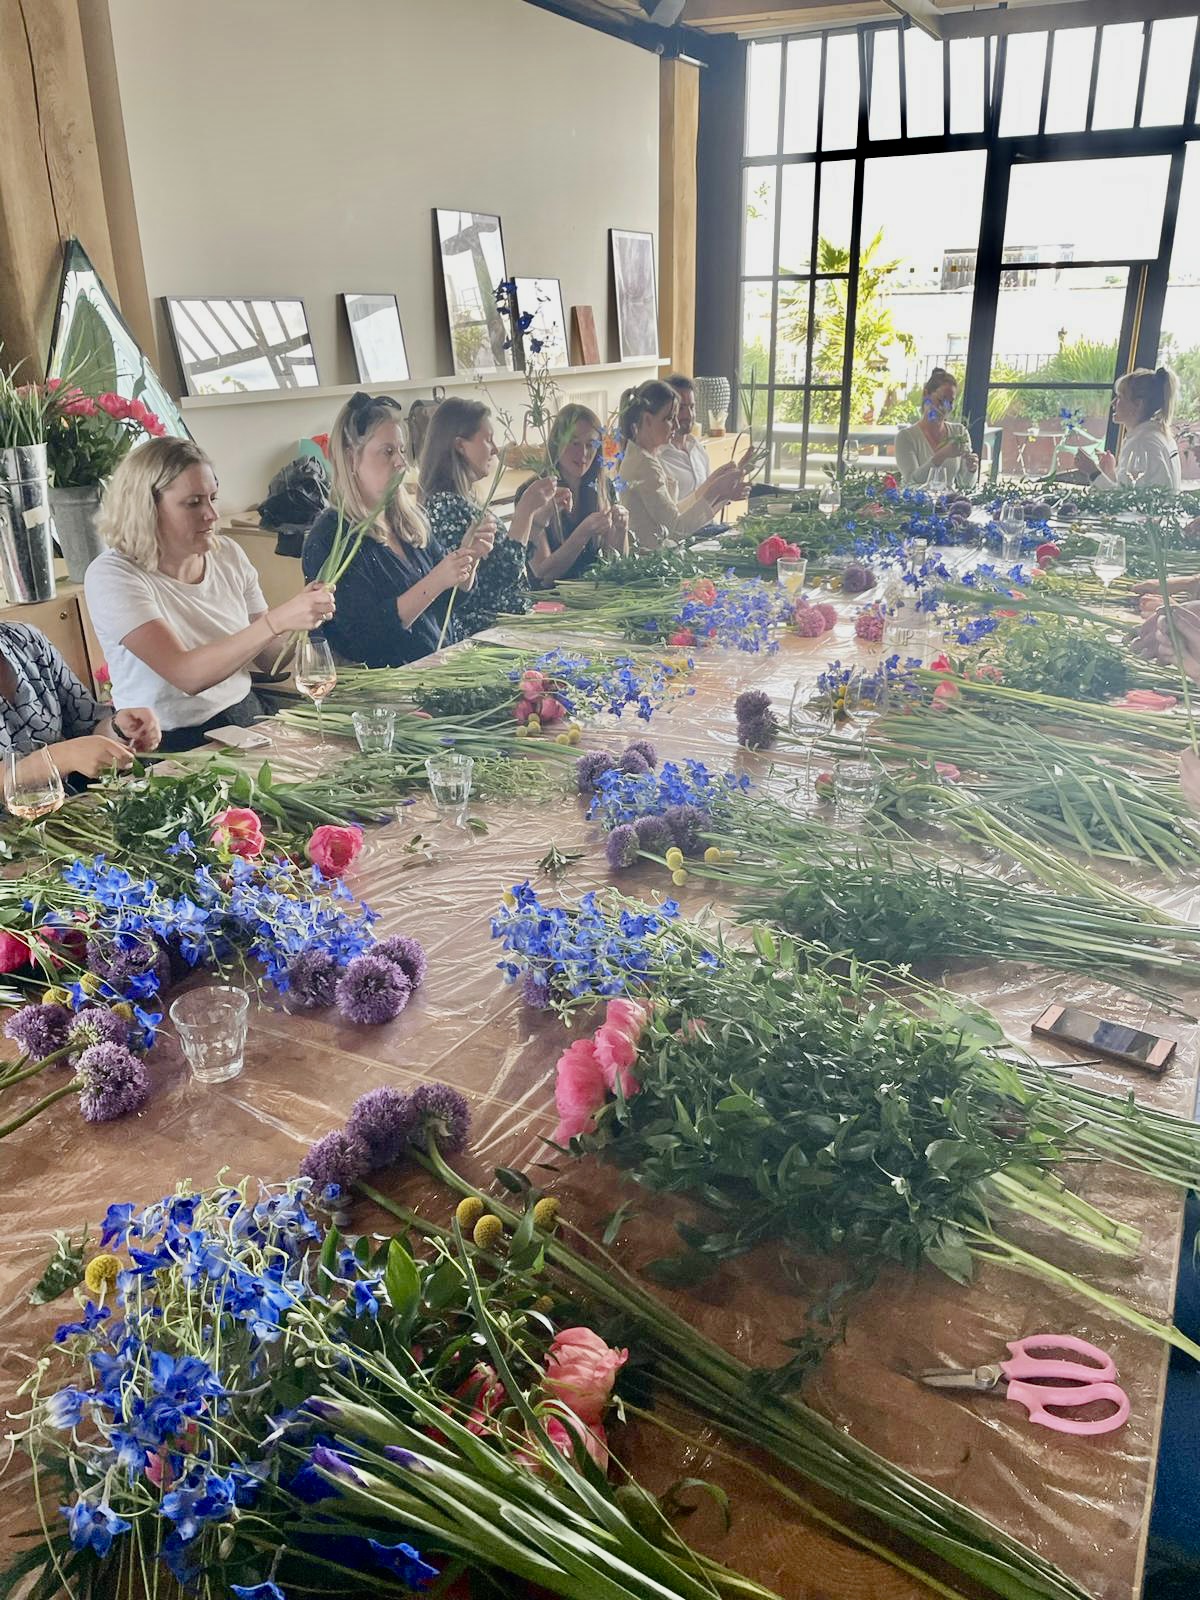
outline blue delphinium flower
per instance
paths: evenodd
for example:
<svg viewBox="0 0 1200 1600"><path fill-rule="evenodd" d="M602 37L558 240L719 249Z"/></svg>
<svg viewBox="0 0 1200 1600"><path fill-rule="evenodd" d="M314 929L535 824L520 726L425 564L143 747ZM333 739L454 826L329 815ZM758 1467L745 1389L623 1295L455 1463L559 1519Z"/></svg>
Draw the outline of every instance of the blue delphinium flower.
<svg viewBox="0 0 1200 1600"><path fill-rule="evenodd" d="M71 1542L75 1548L80 1550L91 1548L100 1558L108 1555L115 1537L131 1530L131 1523L115 1514L104 1500L97 1501L87 1495L82 1495L70 1506L60 1508L67 1515Z"/></svg>

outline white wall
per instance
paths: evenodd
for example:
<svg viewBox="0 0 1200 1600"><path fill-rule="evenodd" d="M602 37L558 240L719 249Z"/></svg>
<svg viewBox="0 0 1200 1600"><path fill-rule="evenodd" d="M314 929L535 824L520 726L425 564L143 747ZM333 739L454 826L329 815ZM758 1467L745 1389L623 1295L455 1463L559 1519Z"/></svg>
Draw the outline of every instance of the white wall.
<svg viewBox="0 0 1200 1600"><path fill-rule="evenodd" d="M658 63L653 55L517 0L108 0L147 286L152 299L169 295L299 295L305 299L323 387L354 383L356 374L337 296L343 290L394 291L398 296L413 377L433 380L449 368L431 210L438 206L500 213L510 274L560 277L565 303L594 306L603 360L610 359L608 228L658 229ZM292 452L297 438L327 425L341 400L329 396L188 408L188 425L217 461L227 510L261 498L269 476ZM629 378L614 374L565 381L567 390L619 390ZM159 311L160 365L169 384L177 375ZM496 392L501 403L519 411L520 388L506 384Z"/></svg>

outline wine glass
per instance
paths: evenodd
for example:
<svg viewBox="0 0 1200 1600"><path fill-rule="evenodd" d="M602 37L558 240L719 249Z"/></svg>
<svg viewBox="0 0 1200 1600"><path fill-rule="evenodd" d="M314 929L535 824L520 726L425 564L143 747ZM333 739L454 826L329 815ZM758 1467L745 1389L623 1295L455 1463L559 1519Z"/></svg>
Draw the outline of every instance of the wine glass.
<svg viewBox="0 0 1200 1600"><path fill-rule="evenodd" d="M1097 549L1092 561L1093 570L1102 583L1107 592L1113 580L1126 572L1126 542L1124 536L1116 535L1104 535L1099 538Z"/></svg>
<svg viewBox="0 0 1200 1600"><path fill-rule="evenodd" d="M860 443L856 438L848 437L845 441L843 448L843 463L846 471L853 471L859 462L861 451Z"/></svg>
<svg viewBox="0 0 1200 1600"><path fill-rule="evenodd" d="M788 728L805 747L805 761L802 780L804 791L809 794L815 793L815 780L812 774L812 761L817 742L821 737L831 734L834 728L835 712L831 695L821 691L809 683L798 681L794 686L787 718Z"/></svg>
<svg viewBox="0 0 1200 1600"><path fill-rule="evenodd" d="M295 684L298 691L313 702L317 712L320 745L326 745L322 717L322 702L332 692L337 680L336 668L327 640L309 632L303 636L297 650L294 671Z"/></svg>
<svg viewBox="0 0 1200 1600"><path fill-rule="evenodd" d="M1150 464L1150 453L1144 441L1136 440L1128 442L1122 454L1119 477L1123 484L1136 489L1148 471Z"/></svg>
<svg viewBox="0 0 1200 1600"><path fill-rule="evenodd" d="M841 505L841 496L836 482L831 480L825 485L820 494L818 504L819 511L827 518L831 518Z"/></svg>
<svg viewBox="0 0 1200 1600"><path fill-rule="evenodd" d="M890 694L887 671L855 672L847 685L845 701L845 711L848 718L860 731L861 743L865 755L869 730L888 710Z"/></svg>
<svg viewBox="0 0 1200 1600"><path fill-rule="evenodd" d="M62 779L49 749L44 747L24 757L10 745L4 757L3 795L6 807L13 814L26 821L32 822L56 812L65 804L65 791ZM49 852L43 828L40 832L42 851L49 866Z"/></svg>
<svg viewBox="0 0 1200 1600"><path fill-rule="evenodd" d="M949 490L949 482L946 466L938 464L930 468L926 483L926 491L931 498L935 502L948 496Z"/></svg>
<svg viewBox="0 0 1200 1600"><path fill-rule="evenodd" d="M1026 531L1026 517L1023 503L1016 500L1009 500L1002 505L999 523L1002 535L1002 559L1007 563L1019 562Z"/></svg>

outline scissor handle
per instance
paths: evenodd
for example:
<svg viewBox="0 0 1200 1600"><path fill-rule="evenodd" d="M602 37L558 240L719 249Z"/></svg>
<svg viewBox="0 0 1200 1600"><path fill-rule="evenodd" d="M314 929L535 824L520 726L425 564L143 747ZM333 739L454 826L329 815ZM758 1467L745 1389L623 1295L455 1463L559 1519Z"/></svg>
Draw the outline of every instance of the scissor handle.
<svg viewBox="0 0 1200 1600"><path fill-rule="evenodd" d="M1130 1405L1127 1395L1120 1386L1110 1382L1097 1382L1059 1388L1009 1381L1006 1397L1026 1407L1030 1422L1052 1430L1079 1436L1104 1434L1119 1428L1128 1418ZM1077 1408L1095 1401L1110 1401L1117 1409L1098 1420L1085 1420L1062 1415L1050 1407Z"/></svg>
<svg viewBox="0 0 1200 1600"><path fill-rule="evenodd" d="M1081 1339L1067 1335L1038 1334L1007 1343L1011 1359L1001 1364L1004 1375L1010 1379L1056 1379L1080 1383L1116 1380L1116 1369L1113 1360L1107 1353ZM1036 1355L1039 1350L1068 1352L1085 1358L1083 1363Z"/></svg>

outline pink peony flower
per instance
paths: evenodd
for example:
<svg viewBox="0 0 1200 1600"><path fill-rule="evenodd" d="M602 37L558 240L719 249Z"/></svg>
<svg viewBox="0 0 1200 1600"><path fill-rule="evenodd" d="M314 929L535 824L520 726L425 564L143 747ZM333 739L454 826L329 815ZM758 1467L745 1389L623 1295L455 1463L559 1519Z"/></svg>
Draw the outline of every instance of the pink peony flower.
<svg viewBox="0 0 1200 1600"><path fill-rule="evenodd" d="M779 535L772 535L761 542L757 549L757 558L760 564L765 566L774 565L779 558L786 543Z"/></svg>
<svg viewBox="0 0 1200 1600"><path fill-rule="evenodd" d="M214 819L210 842L215 848L226 851L230 854L250 858L262 854L265 843L261 820L255 812L249 808L229 807Z"/></svg>
<svg viewBox="0 0 1200 1600"><path fill-rule="evenodd" d="M596 1031L593 1041L595 1057L599 1063L606 1087L614 1091L619 1077L622 1093L627 1096L639 1092L640 1083L630 1070L637 1060L638 1052L636 1038L614 1025L605 1024Z"/></svg>
<svg viewBox="0 0 1200 1600"><path fill-rule="evenodd" d="M306 856L328 878L341 878L363 848L363 832L361 828L350 826L323 825L315 829L306 846Z"/></svg>
<svg viewBox="0 0 1200 1600"><path fill-rule="evenodd" d="M543 674L535 669L529 669L523 673L519 685L519 689L522 696L531 700L536 699L545 689L545 680Z"/></svg>
<svg viewBox="0 0 1200 1600"><path fill-rule="evenodd" d="M0 973L6 973L18 970L26 965L31 957L29 947L24 939L6 930L0 930Z"/></svg>
<svg viewBox="0 0 1200 1600"><path fill-rule="evenodd" d="M628 1349L612 1349L591 1329L579 1326L564 1329L556 1334L547 1357L546 1391L566 1406L583 1422L591 1426L599 1426L611 1396L617 1373L628 1359Z"/></svg>
<svg viewBox="0 0 1200 1600"><path fill-rule="evenodd" d="M1061 547L1053 541L1045 541L1037 547L1035 553L1036 560L1039 566L1045 566L1047 562L1061 558L1062 552Z"/></svg>
<svg viewBox="0 0 1200 1600"><path fill-rule="evenodd" d="M575 1040L561 1055L556 1065L555 1100L560 1119L553 1138L557 1143L566 1144L571 1138L588 1130L595 1112L604 1104L608 1087L592 1039Z"/></svg>
<svg viewBox="0 0 1200 1600"><path fill-rule="evenodd" d="M894 474L886 474L883 480L883 486L888 489L893 489L898 487L898 481Z"/></svg>
<svg viewBox="0 0 1200 1600"><path fill-rule="evenodd" d="M531 716L536 714L537 706L535 701L521 697L513 708L513 714L520 725L526 724Z"/></svg>
<svg viewBox="0 0 1200 1600"><path fill-rule="evenodd" d="M717 595L716 585L709 579L696 579L691 582L687 589L690 598L698 603L710 606L715 603Z"/></svg>
<svg viewBox="0 0 1200 1600"><path fill-rule="evenodd" d="M566 707L555 696L547 694L542 697L539 707L539 718L544 723L552 723L560 721L566 716Z"/></svg>
<svg viewBox="0 0 1200 1600"><path fill-rule="evenodd" d="M607 1001L605 1023L621 1029L637 1040L649 1020L649 1011L647 1007L625 997L619 997Z"/></svg>

